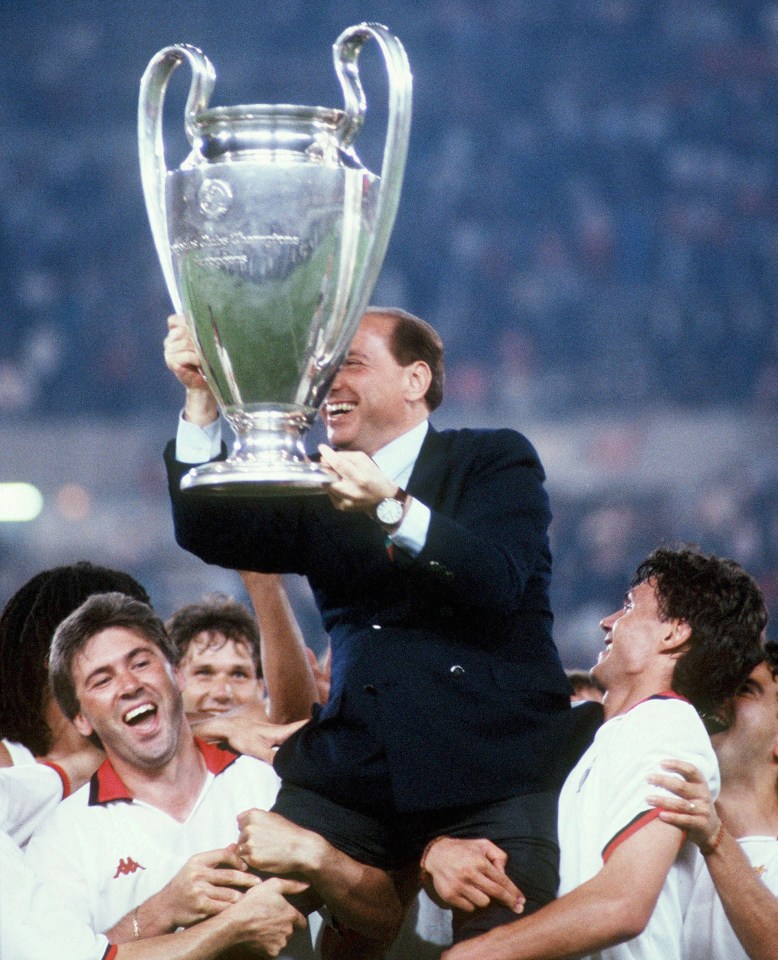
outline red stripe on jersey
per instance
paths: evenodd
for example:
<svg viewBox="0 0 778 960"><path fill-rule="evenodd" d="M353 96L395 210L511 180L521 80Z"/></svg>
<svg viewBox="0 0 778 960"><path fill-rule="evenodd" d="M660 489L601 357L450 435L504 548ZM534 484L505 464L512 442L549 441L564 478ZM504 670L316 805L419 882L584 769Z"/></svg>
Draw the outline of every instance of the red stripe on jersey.
<svg viewBox="0 0 778 960"><path fill-rule="evenodd" d="M52 761L47 761L41 760L39 762L55 771L59 777L62 783L63 793L63 799L68 797L72 793L72 788L70 780L64 769L58 764Z"/></svg>
<svg viewBox="0 0 778 960"><path fill-rule="evenodd" d="M207 767L210 772L216 775L222 772L234 763L238 759L240 755L227 747L214 743L208 743L197 738L194 739L203 756Z"/></svg>
<svg viewBox="0 0 778 960"><path fill-rule="evenodd" d="M620 845L644 826L658 817L661 811L657 807L639 814L610 840L603 850L602 855L603 863L607 862L610 857L613 853Z"/></svg>
<svg viewBox="0 0 778 960"><path fill-rule="evenodd" d="M118 955L118 946L110 943L107 949L103 956L102 960L114 960Z"/></svg>
<svg viewBox="0 0 778 960"><path fill-rule="evenodd" d="M133 796L114 769L110 761L106 759L92 778L90 785L89 805L97 805L120 801L132 802ZM203 757L208 770L215 775L220 774L235 762L240 755L230 749L217 744L207 743L195 737L195 742Z"/></svg>
<svg viewBox="0 0 778 960"><path fill-rule="evenodd" d="M114 769L109 760L106 759L91 779L90 784L90 790L89 805L102 804L120 800L130 801L134 798Z"/></svg>

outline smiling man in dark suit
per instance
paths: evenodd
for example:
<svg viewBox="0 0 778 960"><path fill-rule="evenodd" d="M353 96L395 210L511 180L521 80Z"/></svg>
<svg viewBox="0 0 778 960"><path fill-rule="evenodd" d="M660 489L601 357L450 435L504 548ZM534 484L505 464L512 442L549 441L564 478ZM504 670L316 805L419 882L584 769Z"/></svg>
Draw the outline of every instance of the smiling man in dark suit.
<svg viewBox="0 0 778 960"><path fill-rule="evenodd" d="M187 389L176 445L168 446L167 459L177 541L206 561L234 568L301 573L308 577L332 643L332 686L330 702L277 752L275 767L285 781L275 810L363 863L386 870L417 864L426 844L440 834L489 839L478 904L493 899L489 908L455 917L455 938L464 938L512 917L523 892L527 914L554 897L557 881L556 790L564 774L554 761L568 735L569 688L551 637L552 618L548 598L551 563L547 532L550 516L541 463L528 440L514 430L434 430L427 418L443 399L443 343L430 325L400 310L375 307L367 310L322 411L331 446L320 447L321 460L337 475L328 496L254 500L193 497L179 491L179 480L190 464L219 455L218 409L199 370L189 334L180 318L170 318L165 361Z"/></svg>

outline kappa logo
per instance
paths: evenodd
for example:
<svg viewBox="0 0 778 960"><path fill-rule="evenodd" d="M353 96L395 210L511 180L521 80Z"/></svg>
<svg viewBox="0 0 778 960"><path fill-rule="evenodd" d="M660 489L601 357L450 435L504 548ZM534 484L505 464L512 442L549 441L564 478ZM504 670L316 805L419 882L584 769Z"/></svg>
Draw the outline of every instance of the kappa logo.
<svg viewBox="0 0 778 960"><path fill-rule="evenodd" d="M145 867L136 862L131 856L126 858L121 858L115 873L113 879L123 876L129 875L134 873L138 870L145 870Z"/></svg>

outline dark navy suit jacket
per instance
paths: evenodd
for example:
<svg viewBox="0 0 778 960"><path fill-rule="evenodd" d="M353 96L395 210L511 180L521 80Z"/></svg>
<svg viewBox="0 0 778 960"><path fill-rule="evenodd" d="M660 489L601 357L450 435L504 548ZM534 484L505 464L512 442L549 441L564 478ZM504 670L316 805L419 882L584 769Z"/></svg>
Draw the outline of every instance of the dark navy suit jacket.
<svg viewBox="0 0 778 960"><path fill-rule="evenodd" d="M554 788L564 773L556 761L568 742L569 688L551 637L552 619L548 596L551 560L547 536L550 514L542 467L531 443L515 431L436 431L430 427L408 485L409 492L432 510L426 545L416 558L396 548L389 555L382 528L363 513L339 513L323 495L260 500L232 499L180 492L179 479L188 467L175 461L173 443L166 452L177 542L206 561L231 568L300 573L308 577L332 644L332 686L330 702L277 753L276 768L283 778L356 808L389 805L400 811L438 810ZM392 797L385 797L387 768Z"/></svg>

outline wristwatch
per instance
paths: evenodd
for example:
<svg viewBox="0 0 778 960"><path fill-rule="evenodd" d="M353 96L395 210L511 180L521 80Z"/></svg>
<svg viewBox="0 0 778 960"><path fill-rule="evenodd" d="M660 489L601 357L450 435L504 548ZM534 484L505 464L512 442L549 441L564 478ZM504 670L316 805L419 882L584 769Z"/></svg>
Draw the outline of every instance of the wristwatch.
<svg viewBox="0 0 778 960"><path fill-rule="evenodd" d="M394 497L385 498L378 502L375 507L375 519L385 527L395 527L402 521L405 508L405 504L408 494L400 488Z"/></svg>

